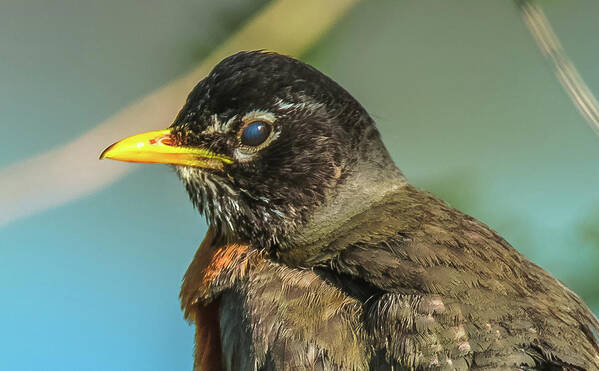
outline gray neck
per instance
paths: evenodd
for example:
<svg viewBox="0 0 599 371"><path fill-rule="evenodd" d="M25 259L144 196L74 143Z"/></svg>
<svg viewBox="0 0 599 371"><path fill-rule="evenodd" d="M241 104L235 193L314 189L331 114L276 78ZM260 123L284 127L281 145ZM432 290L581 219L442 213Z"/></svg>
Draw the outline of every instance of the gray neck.
<svg viewBox="0 0 599 371"><path fill-rule="evenodd" d="M375 203L406 185L407 181L401 172L395 165L381 143L378 150L362 152L367 153L368 158L360 158L343 182L337 185L331 193L326 203L315 210L309 222L304 225L291 243L292 247L282 258L295 265L310 266L320 261L327 259L330 252L325 251L327 245L338 237L340 227L347 223L351 218L365 211ZM304 260L310 258L310 261Z"/></svg>

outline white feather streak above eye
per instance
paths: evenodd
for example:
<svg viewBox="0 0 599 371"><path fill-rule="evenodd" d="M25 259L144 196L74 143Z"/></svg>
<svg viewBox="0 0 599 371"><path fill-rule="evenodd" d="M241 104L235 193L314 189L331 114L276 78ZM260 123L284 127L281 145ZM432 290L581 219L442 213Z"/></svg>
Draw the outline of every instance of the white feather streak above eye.
<svg viewBox="0 0 599 371"><path fill-rule="evenodd" d="M272 113L268 111L262 110L254 110L247 113L243 116L242 121L245 123L249 123L255 121L264 121L271 124L275 122L276 118L276 116Z"/></svg>
<svg viewBox="0 0 599 371"><path fill-rule="evenodd" d="M312 102L308 100L300 103L293 103L287 102L279 98L275 101L275 105L279 110L288 112L297 111L304 111L313 112L318 110L324 107L323 103Z"/></svg>

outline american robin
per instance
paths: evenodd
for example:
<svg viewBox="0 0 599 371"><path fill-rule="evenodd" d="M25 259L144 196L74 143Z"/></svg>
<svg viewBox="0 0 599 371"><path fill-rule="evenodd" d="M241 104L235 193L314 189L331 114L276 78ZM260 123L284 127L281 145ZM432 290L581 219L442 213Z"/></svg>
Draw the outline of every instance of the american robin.
<svg viewBox="0 0 599 371"><path fill-rule="evenodd" d="M422 369L599 370L598 320L578 296L538 266L526 259L489 227L451 207L433 195L410 185L391 159L369 114L346 90L314 68L292 58L269 52L240 52L223 60L194 88L171 128L129 137L107 148L100 157L126 161L173 164L193 203L206 217L210 228L183 280L181 299L186 318L196 323L195 370L371 370Z"/></svg>

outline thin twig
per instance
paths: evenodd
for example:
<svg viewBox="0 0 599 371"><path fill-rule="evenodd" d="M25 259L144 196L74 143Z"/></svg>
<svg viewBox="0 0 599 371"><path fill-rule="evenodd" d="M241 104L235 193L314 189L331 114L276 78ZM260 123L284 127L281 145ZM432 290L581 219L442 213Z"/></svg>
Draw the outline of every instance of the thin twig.
<svg viewBox="0 0 599 371"><path fill-rule="evenodd" d="M550 59L554 67L556 76L571 99L579 111L595 132L599 136L599 103L565 52L558 38L554 32L549 21L540 7L534 1L519 0L515 2L520 7L525 21L538 46L546 57Z"/></svg>

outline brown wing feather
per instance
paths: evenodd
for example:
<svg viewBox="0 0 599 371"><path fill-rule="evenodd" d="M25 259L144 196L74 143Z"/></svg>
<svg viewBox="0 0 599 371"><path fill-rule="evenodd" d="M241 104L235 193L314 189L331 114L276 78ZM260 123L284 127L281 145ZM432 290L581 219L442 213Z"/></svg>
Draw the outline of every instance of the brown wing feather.
<svg viewBox="0 0 599 371"><path fill-rule="evenodd" d="M579 297L542 269L529 261L483 223L452 208L431 194L407 186L364 214L353 219L345 228L341 245L328 248L339 248L338 258L330 264L337 273L348 274L383 291L367 301L367 322L374 340L389 358L399 360L401 364L419 367L450 365L457 369L456 361L460 359L464 367L547 367L552 365L581 369L599 369L599 346L592 332L598 329L597 319Z"/></svg>

